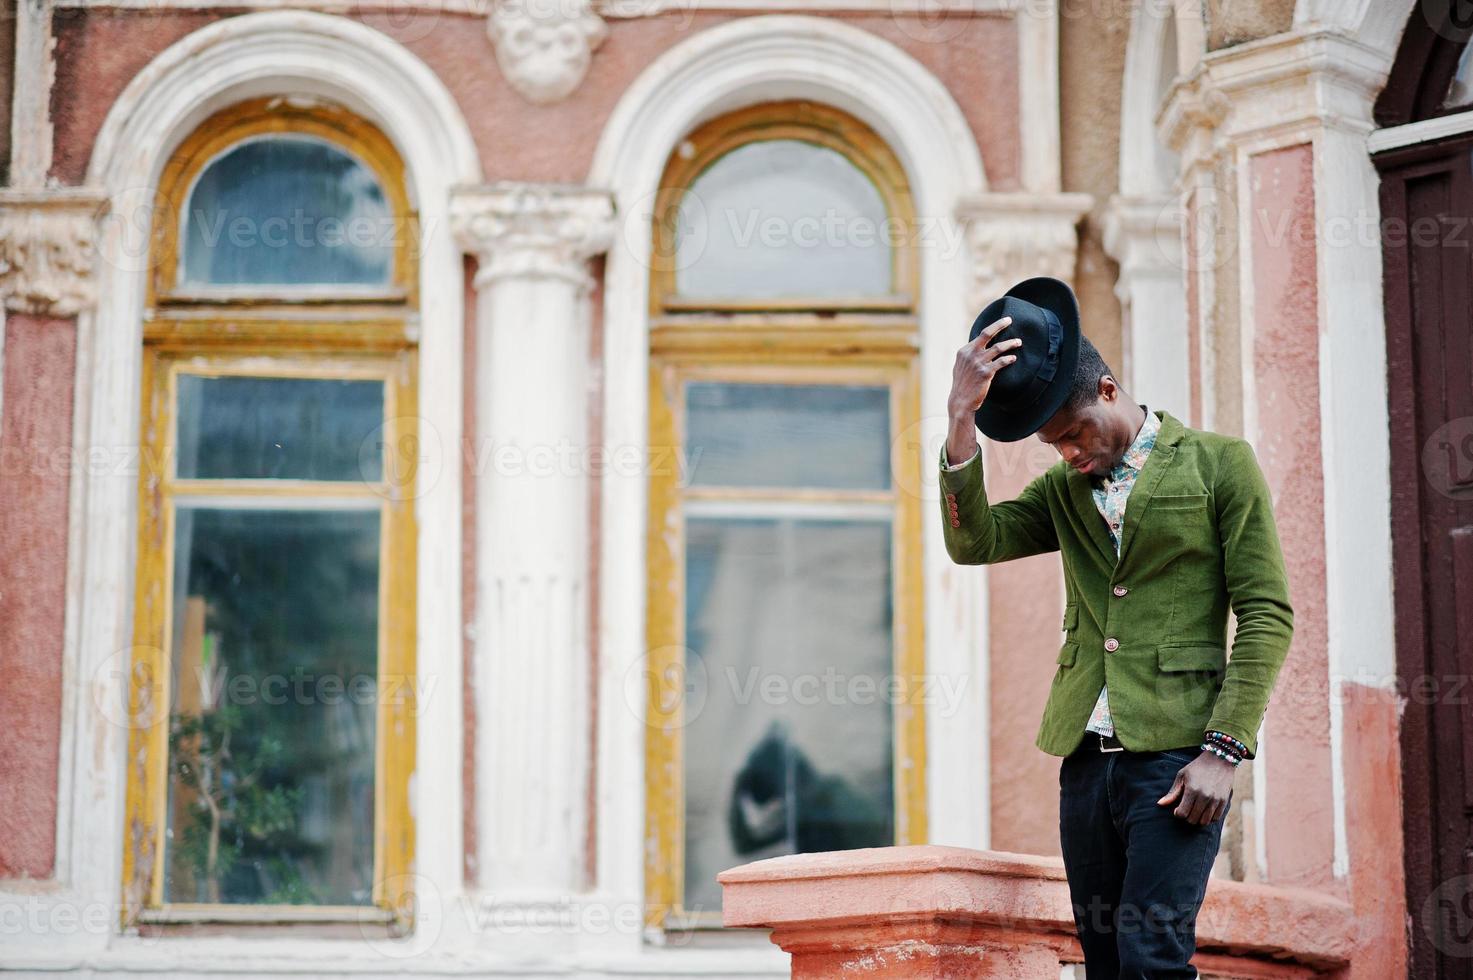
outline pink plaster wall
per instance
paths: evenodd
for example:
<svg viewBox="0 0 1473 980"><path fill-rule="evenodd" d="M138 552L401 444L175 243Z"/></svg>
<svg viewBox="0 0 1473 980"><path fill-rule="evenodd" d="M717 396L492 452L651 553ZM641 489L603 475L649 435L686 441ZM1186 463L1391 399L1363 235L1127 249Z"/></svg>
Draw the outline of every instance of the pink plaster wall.
<svg viewBox="0 0 1473 980"><path fill-rule="evenodd" d="M1289 576L1296 625L1293 644L1274 691L1266 719L1268 880L1280 884L1332 887L1333 817L1331 774L1324 515L1318 348L1319 342L1312 149L1307 143L1256 155L1250 161L1253 310L1253 368L1259 423L1253 440L1275 499L1275 511Z"/></svg>
<svg viewBox="0 0 1473 980"><path fill-rule="evenodd" d="M1058 758L1041 752L1034 743L1056 665L1056 655L1062 640L1063 585L1060 558L1055 552L993 566L987 569L989 597L991 788L991 846L999 850L1044 855L1060 854L1058 827ZM1056 451L1032 438L1010 444L985 442L986 483L989 500L1015 498L1027 482L1058 459Z"/></svg>
<svg viewBox="0 0 1473 980"><path fill-rule="evenodd" d="M411 20L398 32L399 40L433 69L455 97L474 135L487 180L581 181L586 177L600 133L619 97L643 68L667 49L699 32L743 14L677 11L662 16L609 21L609 37L596 52L587 78L568 100L548 106L532 106L502 79L482 18L449 13L430 13L431 21ZM151 58L184 35L226 15L208 12L188 13L68 8L57 20L57 80L52 102L56 139L52 174L64 184L78 184L84 175L94 138L114 99ZM991 187L1001 190L1018 188L1017 65L1014 25L1007 16L949 17L942 32L924 20L888 14L846 14L839 18L896 44L934 73L956 98L980 146Z"/></svg>
<svg viewBox="0 0 1473 980"><path fill-rule="evenodd" d="M1199 231L1198 211L1199 197L1195 190L1191 195L1186 214L1186 225L1183 237L1187 245L1185 276L1186 280L1187 333L1188 337L1189 419L1187 425L1200 429L1203 423L1203 381L1201 375L1201 340L1204 324L1202 313L1200 272L1199 265L1201 259L1192 243L1196 242Z"/></svg>
<svg viewBox="0 0 1473 980"><path fill-rule="evenodd" d="M50 878L54 870L62 679L69 480L76 341L75 320L10 314L4 328L3 406L0 410L0 540L5 548L6 572L0 586L0 721L6 736L0 739L0 878Z"/></svg>
<svg viewBox="0 0 1473 980"><path fill-rule="evenodd" d="M1402 839L1402 798L1399 741L1400 704L1394 691L1345 682L1337 695L1341 702L1347 842L1350 859L1350 899L1355 913L1357 950L1349 969L1339 975L1344 980L1380 980L1407 976L1406 910Z"/></svg>

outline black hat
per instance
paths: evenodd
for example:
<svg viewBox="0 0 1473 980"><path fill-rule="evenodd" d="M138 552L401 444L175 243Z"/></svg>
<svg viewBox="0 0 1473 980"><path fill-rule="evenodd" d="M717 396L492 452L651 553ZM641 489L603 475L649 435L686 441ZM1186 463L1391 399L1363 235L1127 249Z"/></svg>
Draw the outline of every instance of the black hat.
<svg viewBox="0 0 1473 980"><path fill-rule="evenodd" d="M1023 344L1011 351L1018 359L997 371L984 403L975 412L976 426L990 439L1001 442L1019 441L1043 427L1065 402L1071 389L1078 361L1080 332L1078 303L1072 290L1064 281L1050 277L1035 277L1021 281L981 311L971 327L970 339L975 339L985 327L1005 316L1012 316L1012 323L997 334L991 343L1021 337Z"/></svg>

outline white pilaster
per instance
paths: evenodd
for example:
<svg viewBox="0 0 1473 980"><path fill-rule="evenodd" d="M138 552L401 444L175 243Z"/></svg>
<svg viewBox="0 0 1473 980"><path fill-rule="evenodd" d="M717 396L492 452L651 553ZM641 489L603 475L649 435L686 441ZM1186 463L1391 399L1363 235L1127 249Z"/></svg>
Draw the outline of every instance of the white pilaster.
<svg viewBox="0 0 1473 980"><path fill-rule="evenodd" d="M500 905L556 901L583 892L590 732L588 633L589 495L587 401L590 278L585 262L608 248L613 235L613 204L608 193L576 187L508 183L458 191L452 201L452 229L461 246L478 257L475 368L476 473L476 787L480 893Z"/></svg>
<svg viewBox="0 0 1473 980"><path fill-rule="evenodd" d="M1021 136L1021 181L1028 191L1043 193L1058 192L1061 187L1061 130L1059 60L1059 13L1056 0L1037 0L1024 5L1017 15L1018 35L1019 132Z"/></svg>
<svg viewBox="0 0 1473 980"><path fill-rule="evenodd" d="M10 186L17 189L32 190L43 187L52 162L53 132L50 115L50 104L55 68L52 50L52 3L48 0L18 0L15 10L16 20L14 73L15 85L12 100Z"/></svg>
<svg viewBox="0 0 1473 980"><path fill-rule="evenodd" d="M1106 251L1120 266L1115 292L1121 304L1123 323L1123 364L1119 367L1133 397L1149 406L1164 408L1181 418L1187 418L1190 397L1188 344L1180 206L1172 195L1139 198L1117 195L1110 201L1103 218L1103 242Z"/></svg>

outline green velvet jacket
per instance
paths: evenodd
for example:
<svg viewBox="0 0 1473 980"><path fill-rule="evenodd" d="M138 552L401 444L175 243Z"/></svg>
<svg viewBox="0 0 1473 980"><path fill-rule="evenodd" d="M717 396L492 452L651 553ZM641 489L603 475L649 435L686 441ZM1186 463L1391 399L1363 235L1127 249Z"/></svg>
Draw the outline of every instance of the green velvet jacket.
<svg viewBox="0 0 1473 980"><path fill-rule="evenodd" d="M1047 753L1064 757L1078 746L1101 687L1106 681L1117 739L1129 750L1148 751L1199 744L1206 730L1217 729L1247 744L1250 759L1257 751L1257 733L1279 670L1290 647L1294 622L1286 572L1268 487L1251 446L1244 439L1188 428L1166 411L1157 410L1162 428L1128 498L1119 559L1090 492L1089 479L1062 460L1031 481L1015 499L990 504L985 493L981 453L961 469L948 472L945 447L940 456L941 511L947 552L956 564L993 564L1056 550L1061 554L1066 591L1063 642L1035 744ZM1226 638L1229 609L1237 617L1230 658Z"/></svg>

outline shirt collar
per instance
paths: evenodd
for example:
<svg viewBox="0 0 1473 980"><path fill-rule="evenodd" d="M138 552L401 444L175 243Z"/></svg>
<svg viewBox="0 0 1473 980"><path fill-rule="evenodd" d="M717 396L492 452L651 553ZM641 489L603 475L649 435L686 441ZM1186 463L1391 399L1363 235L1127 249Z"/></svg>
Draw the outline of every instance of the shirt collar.
<svg viewBox="0 0 1473 980"><path fill-rule="evenodd" d="M1139 405L1145 412L1145 419L1134 439L1125 452L1120 462L1113 467L1106 479L1110 482L1116 482L1132 474L1138 474L1153 448L1161 426L1160 420L1145 404Z"/></svg>

